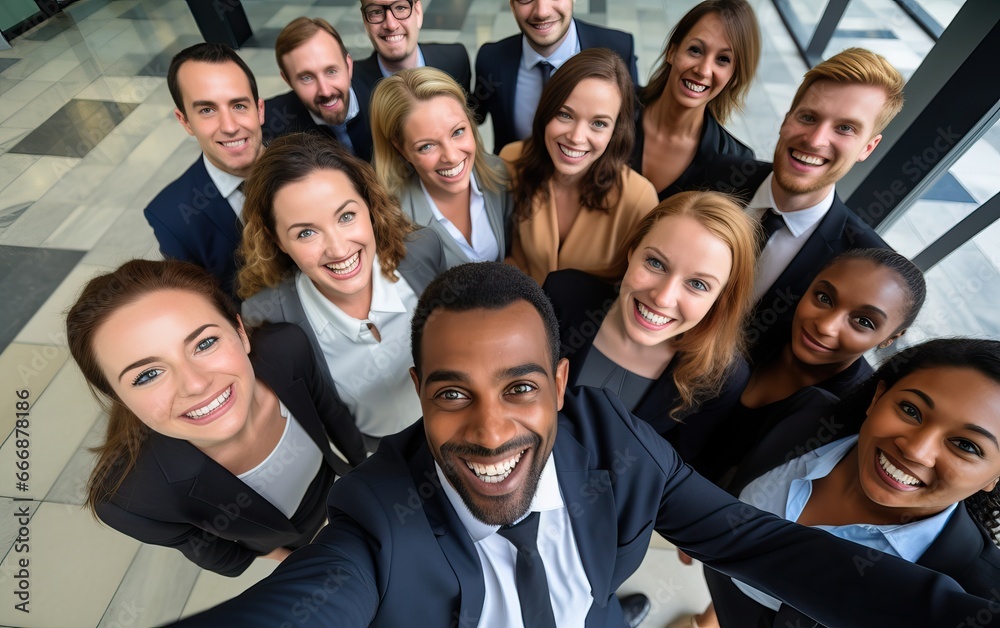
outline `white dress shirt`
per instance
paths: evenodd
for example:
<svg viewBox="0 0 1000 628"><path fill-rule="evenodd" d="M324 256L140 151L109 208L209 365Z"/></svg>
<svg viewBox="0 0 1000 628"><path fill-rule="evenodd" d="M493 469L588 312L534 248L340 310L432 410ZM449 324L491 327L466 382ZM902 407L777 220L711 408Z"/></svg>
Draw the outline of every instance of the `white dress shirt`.
<svg viewBox="0 0 1000 628"><path fill-rule="evenodd" d="M544 565L555 622L560 627L582 627L593 603L590 583L582 563L567 509L559 485L553 453L549 458L542 471L536 492L529 510L539 512L537 547ZM483 628L533 628L523 626L515 574L517 551L512 543L496 533L499 527L486 524L475 518L458 494L448 481L440 467L435 463L437 475L447 497L472 539L477 551L484 576L485 597L478 627Z"/></svg>
<svg viewBox="0 0 1000 628"><path fill-rule="evenodd" d="M478 186L475 174L470 173L470 204L469 209L471 221L471 245L459 229L439 210L422 180L420 182L426 200L436 220L443 226L465 255L471 261L501 261L499 245L490 225L486 211L484 197Z"/></svg>
<svg viewBox="0 0 1000 628"><path fill-rule="evenodd" d="M323 296L308 277L298 271L295 284L307 319L316 335L340 397L354 415L357 427L363 434L380 438L397 432L410 425L420 417L422 412L409 372L412 365L410 334L410 322L418 298L405 279L397 271L395 284L383 277L376 255L372 265L372 299L368 319L362 320L351 317ZM370 323L377 329L382 341L376 340L369 327Z"/></svg>
<svg viewBox="0 0 1000 628"><path fill-rule="evenodd" d="M536 66L539 61L544 60L554 67L553 72L581 50L574 19L572 20L565 39L551 56L543 57L529 45L526 37L522 33L522 47L521 62L518 70L516 82L514 117L514 127L519 139L525 139L531 135L533 119L541 96L543 85L541 72Z"/></svg>
<svg viewBox="0 0 1000 628"><path fill-rule="evenodd" d="M773 234L763 249L758 260L754 294L754 299L758 300L766 293L792 261L818 226L820 222L832 206L835 195L835 188L817 205L793 212L781 212L775 202L772 189L773 172L760 185L747 207L748 216L759 222L765 211L773 208L783 219L785 228L780 229Z"/></svg>
<svg viewBox="0 0 1000 628"><path fill-rule="evenodd" d="M209 176L221 196L225 198L242 223L242 209L245 198L242 191L238 189L239 185L243 183L244 179L224 171L216 166L203 154L203 161Z"/></svg>

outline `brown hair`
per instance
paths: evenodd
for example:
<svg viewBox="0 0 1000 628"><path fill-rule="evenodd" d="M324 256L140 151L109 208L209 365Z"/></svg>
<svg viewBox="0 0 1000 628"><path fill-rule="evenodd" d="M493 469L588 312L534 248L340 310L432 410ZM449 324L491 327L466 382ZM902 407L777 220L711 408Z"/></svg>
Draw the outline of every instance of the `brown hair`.
<svg viewBox="0 0 1000 628"><path fill-rule="evenodd" d="M323 169L339 171L346 175L369 209L381 271L388 280L397 281L394 272L406 253L405 238L415 228L400 208L398 201L387 192L370 165L354 156L333 139L313 133L292 133L274 140L258 159L246 181L243 211L244 228L239 253L243 265L239 271L237 285L240 298L249 298L266 287L274 287L295 269L295 263L289 255L280 250L274 235L275 227L274 199L280 189L291 183L301 181L314 171Z"/></svg>
<svg viewBox="0 0 1000 628"><path fill-rule="evenodd" d="M624 243L621 258L628 259L656 224L664 218L678 216L691 217L726 244L732 253L732 268L727 283L713 306L698 324L675 339L676 351L673 378L682 400L669 413L675 420L704 401L718 394L736 358L745 352L744 326L752 304L755 276L757 223L748 217L733 197L721 193L688 191L673 195L656 206L636 227Z"/></svg>
<svg viewBox="0 0 1000 628"><path fill-rule="evenodd" d="M326 32L335 39L346 59L349 55L341 37L334 27L323 18L299 17L292 21L282 29L275 42L275 54L278 67L287 80L291 80L291 77L287 77L285 68L283 64L283 57L300 46L320 31Z"/></svg>
<svg viewBox="0 0 1000 628"><path fill-rule="evenodd" d="M107 501L116 491L134 466L151 430L118 398L98 363L93 340L101 326L117 311L152 293L167 290L180 290L200 295L239 330L239 318L235 304L207 271L193 264L174 260L156 261L138 259L127 262L114 271L95 277L88 282L66 315L66 327L69 349L88 383L92 393L109 417L104 443L93 449L98 458L88 481L87 505L93 510L98 502Z"/></svg>
<svg viewBox="0 0 1000 628"><path fill-rule="evenodd" d="M793 99L789 112L795 111L808 89L816 82L825 80L840 84L853 84L877 87L884 91L886 99L876 119L872 137L882 132L889 123L902 109L904 102L903 90L905 82L900 73L882 56L866 49L854 47L846 49L824 61L807 71Z"/></svg>
<svg viewBox="0 0 1000 628"><path fill-rule="evenodd" d="M761 53L760 29L753 9L746 0L705 0L688 11L672 29L647 86L639 91L639 100L645 107L659 99L665 90L672 65L667 59L672 53L676 53L696 23L707 15L717 15L723 24L733 52L734 71L730 80L720 93L708 103L708 110L720 124L725 124L733 113L742 110L757 69Z"/></svg>
<svg viewBox="0 0 1000 628"><path fill-rule="evenodd" d="M399 195L412 171L410 165L397 147L404 142L404 128L416 105L439 96L450 97L459 103L468 121L467 130L472 133L476 143L475 166L478 183L490 191L499 191L506 178L506 172L497 172L486 164L486 154L474 115L468 106L466 93L453 78L441 70L429 67L423 67L403 70L379 81L371 98L370 109L371 132L373 140L375 169L380 179L392 194Z"/></svg>
<svg viewBox="0 0 1000 628"><path fill-rule="evenodd" d="M182 94L177 76L180 69L185 63L191 61L215 64L234 63L242 70L248 80L253 100L253 105L256 110L259 99L258 87L253 73L240 56L227 45L219 43L206 43L202 42L188 47L174 55L168 68L167 80L168 90L177 109L187 118Z"/></svg>
<svg viewBox="0 0 1000 628"><path fill-rule="evenodd" d="M629 162L634 142L634 90L628 69L617 54L605 48L586 49L569 59L554 73L542 92L532 125L532 135L524 143L522 154L514 165L515 175L512 182L512 193L515 205L515 219L521 221L530 217L534 199L538 196L547 201L548 193L547 183L556 169L544 143L545 127L558 113L577 85L584 79L593 78L607 81L615 85L621 95L622 100L610 141L604 153L591 166L580 184L580 204L587 209L609 213L618 201L623 185L623 171Z"/></svg>

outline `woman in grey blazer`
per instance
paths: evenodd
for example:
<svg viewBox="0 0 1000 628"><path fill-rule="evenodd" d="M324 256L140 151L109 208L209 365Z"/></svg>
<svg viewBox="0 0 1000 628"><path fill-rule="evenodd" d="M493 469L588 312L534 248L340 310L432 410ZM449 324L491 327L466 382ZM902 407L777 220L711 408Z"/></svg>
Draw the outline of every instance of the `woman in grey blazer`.
<svg viewBox="0 0 1000 628"><path fill-rule="evenodd" d="M429 227L441 237L449 267L472 261L503 261L510 248L512 201L508 191L508 179L501 160L486 152L463 90L450 76L434 68L424 67L404 70L379 82L371 99L371 121L376 171L383 184L399 199L402 209L416 225Z"/></svg>
<svg viewBox="0 0 1000 628"><path fill-rule="evenodd" d="M372 168L326 137L296 133L275 140L259 160L246 184L243 217L245 224L240 253L243 263L237 279L246 322L293 322L306 332L321 369L341 400L350 410L370 452L381 437L397 432L421 417L421 410L408 372L411 365L409 326L416 301L426 285L446 268L444 251L437 235L429 229L415 229L376 177Z"/></svg>

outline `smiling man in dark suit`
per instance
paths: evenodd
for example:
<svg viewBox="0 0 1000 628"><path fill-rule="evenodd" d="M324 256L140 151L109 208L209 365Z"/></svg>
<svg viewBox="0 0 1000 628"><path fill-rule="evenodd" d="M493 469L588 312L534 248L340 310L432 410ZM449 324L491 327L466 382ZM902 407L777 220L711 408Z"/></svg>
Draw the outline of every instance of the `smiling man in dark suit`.
<svg viewBox="0 0 1000 628"><path fill-rule="evenodd" d="M482 124L488 112L491 116L494 132L494 152L498 153L508 143L527 138L531 133L531 125L543 87L549 76L571 57L582 50L592 48L609 48L622 57L629 69L634 85L638 80L633 38L631 34L590 24L573 18L573 0L510 0L510 6L521 33L496 42L484 44L476 56L476 82L471 96L478 122Z"/></svg>
<svg viewBox="0 0 1000 628"><path fill-rule="evenodd" d="M419 32L423 23L423 9L421 0L396 0L389 2L370 0L361 0L361 12L367 34L374 48L372 55L354 64L354 75L352 83L362 103L368 104L377 81L405 69L428 66L439 69L447 73L468 92L471 80L471 69L467 51L461 43L418 43Z"/></svg>
<svg viewBox="0 0 1000 628"><path fill-rule="evenodd" d="M412 319L413 378L425 417L412 426L384 440L373 456L335 484L330 495L330 522L312 544L293 553L273 574L234 600L183 623L198 626L407 626L549 627L559 626L622 627L626 622L614 591L641 564L654 529L702 561L772 594L829 625L955 625L988 605L989 601L965 594L951 579L887 556L859 571L854 562L867 549L752 509L695 474L647 424L630 416L618 399L601 389L581 388L566 393L568 362L559 358L558 324L549 301L536 283L515 268L492 261L455 266L435 279L423 293ZM921 592L900 598L899 591Z"/></svg>
<svg viewBox="0 0 1000 628"><path fill-rule="evenodd" d="M158 241L163 257L192 262L208 270L230 295L235 295L236 251L240 243L242 227L240 220L243 202L242 183L262 150L262 125L264 118L264 102L259 98L254 75L240 57L225 44L202 43L190 47L175 55L168 70L167 84L176 107L174 114L186 131L197 139L203 154L184 174L160 192L146 208L144 214Z"/></svg>
<svg viewBox="0 0 1000 628"><path fill-rule="evenodd" d="M860 217L849 209L835 192L835 185L856 163L866 160L881 141L881 132L902 108L904 79L882 56L854 47L832 57L808 71L780 128L773 164L719 155L707 172L707 185L748 200L747 212L760 221L768 235L760 254L755 290L756 304L750 331L752 345L766 332L784 342L796 305L817 272L835 255L852 248L887 248L887 244Z"/></svg>

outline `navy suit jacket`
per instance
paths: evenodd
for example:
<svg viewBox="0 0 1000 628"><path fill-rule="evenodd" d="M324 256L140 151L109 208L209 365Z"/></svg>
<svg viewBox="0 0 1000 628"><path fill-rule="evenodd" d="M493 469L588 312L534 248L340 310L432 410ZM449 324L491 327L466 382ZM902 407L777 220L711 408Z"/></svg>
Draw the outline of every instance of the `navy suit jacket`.
<svg viewBox="0 0 1000 628"><path fill-rule="evenodd" d="M567 392L553 448L558 479L594 600L585 624L589 627L621 627L625 620L614 592L641 563L654 530L687 550L691 555L787 600L835 625L855 625L861 620L876 626L956 625L986 606L988 601L965 594L948 578L897 559L882 558L861 575L855 565L859 546L754 510L692 472L651 428L628 414L621 402L603 390L582 388ZM330 495L330 522L313 543L293 553L275 572L239 597L182 623L191 626L404 626L418 617L420 626L478 626L486 587L477 551L440 486L421 421L385 439L372 457L334 485ZM852 603L832 600L829 591L841 591ZM824 569L812 569L814 556L823 556ZM900 598L899 590L921 593Z"/></svg>
<svg viewBox="0 0 1000 628"><path fill-rule="evenodd" d="M468 94L471 82L471 69L468 54L463 44L459 43L448 44L442 43L420 43L419 47L426 66L439 69L449 74ZM369 57L355 62L353 68L352 84L364 111L368 111L371 96L378 81L384 78L378 65L377 55L374 51Z"/></svg>
<svg viewBox="0 0 1000 628"><path fill-rule="evenodd" d="M314 122L308 110L293 91L265 100L265 121L263 127L263 137L266 142L290 133L301 132L320 133L337 140L331 128L324 124L318 125ZM347 122L346 130L353 146L353 154L367 162L371 161L373 144L368 117L368 101L355 87L355 94L358 98L360 110L357 116Z"/></svg>
<svg viewBox="0 0 1000 628"><path fill-rule="evenodd" d="M857 248L890 248L877 233L835 195L833 204L797 255L755 305L748 333L748 340L751 346L751 362L759 363L760 351L771 350L757 343L762 335L775 327L785 331L777 331L777 337L788 339L795 307L817 273L830 260L842 252ZM772 163L719 155L706 170L705 179L700 185L693 183L691 189L705 187L735 195L745 203L749 202L772 169Z"/></svg>
<svg viewBox="0 0 1000 628"><path fill-rule="evenodd" d="M320 449L325 461L291 520L265 498L189 442L151 432L133 468L109 501L97 503L96 513L104 523L142 542L176 548L200 567L228 576L240 575L256 557L279 547L299 548L310 541L325 520L324 502L336 474L343 475L352 467L331 452L329 439L356 464L365 459L363 444L346 407L338 401L314 365L308 340L294 325L266 325L253 332L251 359L255 375L270 387Z"/></svg>
<svg viewBox="0 0 1000 628"><path fill-rule="evenodd" d="M525 139L517 136L514 126L514 115L518 69L521 63L523 35L519 33L499 41L483 44L476 57L476 80L471 99L478 123L482 124L488 112L491 116L494 132L494 152L498 154L504 146L512 142ZM575 19L581 50L593 48L609 48L619 55L628 67L634 84L638 86L638 76L633 35L628 33L591 24Z"/></svg>
<svg viewBox="0 0 1000 628"><path fill-rule="evenodd" d="M145 218L152 228L157 239L163 257L194 263L206 269L230 295L235 297L235 278L237 270L236 252L240 244L242 227L236 214L227 200L222 196L209 175L202 156L183 174L158 194L144 210Z"/></svg>
<svg viewBox="0 0 1000 628"><path fill-rule="evenodd" d="M961 586L971 593L985 597L995 596L1000 580L1000 549L990 539L985 530L974 521L961 502L941 532L916 563L954 578ZM752 480L793 458L832 441L857 433L860 423L843 419L828 412L794 413L770 432L738 469L729 487L730 492L736 495ZM722 625L761 626L813 626L817 623L788 604L783 604L777 612L762 606L742 593L727 576L706 567L705 574ZM871 549L859 563L859 568L878 560L879 553Z"/></svg>

